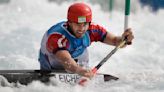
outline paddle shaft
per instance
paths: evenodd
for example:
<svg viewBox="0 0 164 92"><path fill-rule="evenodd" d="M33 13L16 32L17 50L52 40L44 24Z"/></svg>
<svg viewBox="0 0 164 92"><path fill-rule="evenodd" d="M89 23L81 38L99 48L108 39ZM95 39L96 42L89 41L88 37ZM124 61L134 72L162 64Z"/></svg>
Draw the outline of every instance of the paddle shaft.
<svg viewBox="0 0 164 92"><path fill-rule="evenodd" d="M96 67L92 69L93 73L97 73L96 72L108 59L121 47L125 44L126 44L126 38L117 46L104 58ZM124 30L126 30L127 29L129 25L129 21L130 9L130 0L125 0L125 17Z"/></svg>
<svg viewBox="0 0 164 92"><path fill-rule="evenodd" d="M126 30L129 26L129 21L130 9L130 0L126 0L125 3L125 17L124 26L124 30Z"/></svg>
<svg viewBox="0 0 164 92"><path fill-rule="evenodd" d="M92 71L95 75L96 74L98 69L112 56L116 51L126 43L126 41L122 41L119 45L114 48L103 60L95 67L92 69ZM82 78L78 83L79 85L84 86L85 84L86 81L87 83L87 79L86 78Z"/></svg>
<svg viewBox="0 0 164 92"><path fill-rule="evenodd" d="M113 55L116 51L126 43L126 41L122 41L119 45L114 48L104 59L100 61L100 62L97 66L92 69L92 72L95 73L96 73L99 68Z"/></svg>

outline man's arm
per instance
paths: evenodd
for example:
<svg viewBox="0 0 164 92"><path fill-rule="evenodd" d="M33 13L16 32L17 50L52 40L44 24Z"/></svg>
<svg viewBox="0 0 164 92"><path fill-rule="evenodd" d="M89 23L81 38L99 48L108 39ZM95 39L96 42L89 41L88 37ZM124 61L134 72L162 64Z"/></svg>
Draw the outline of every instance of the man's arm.
<svg viewBox="0 0 164 92"><path fill-rule="evenodd" d="M125 31L124 32L122 35L123 36L116 36L111 33L108 32L106 36L106 37L103 42L110 45L117 46L121 43L119 42L123 42L122 41L126 36L128 45L130 45L132 41L134 38L133 34L131 30L131 28L130 28ZM127 44L126 44L122 47L125 47Z"/></svg>
<svg viewBox="0 0 164 92"><path fill-rule="evenodd" d="M71 56L67 50L60 50L56 52L55 55L60 63L62 64L65 69L73 73L76 73L82 76L88 77L89 78L93 77L94 74L90 71L83 68L78 65L77 64Z"/></svg>
<svg viewBox="0 0 164 92"><path fill-rule="evenodd" d="M63 35L59 33L54 33L56 34L51 34L48 39L46 45L47 50L51 53L54 54L57 59L58 59L59 63L61 63L65 69L66 70L67 70L73 73L76 73L83 76L91 78L93 75L93 73L91 71L84 69L81 67L77 65L77 64L71 56L69 52L66 50L68 45L68 40Z"/></svg>
<svg viewBox="0 0 164 92"><path fill-rule="evenodd" d="M106 37L103 42L110 45L116 46L122 41L122 37L120 36L116 36L113 34L108 32L106 36Z"/></svg>

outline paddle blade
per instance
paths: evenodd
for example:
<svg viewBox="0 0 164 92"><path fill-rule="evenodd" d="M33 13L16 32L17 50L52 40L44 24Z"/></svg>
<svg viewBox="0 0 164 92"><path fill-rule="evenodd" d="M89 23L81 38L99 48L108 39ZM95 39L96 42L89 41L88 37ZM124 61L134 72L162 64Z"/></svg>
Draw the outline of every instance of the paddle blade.
<svg viewBox="0 0 164 92"><path fill-rule="evenodd" d="M88 81L89 80L85 77L82 77L78 83L80 86L85 86Z"/></svg>

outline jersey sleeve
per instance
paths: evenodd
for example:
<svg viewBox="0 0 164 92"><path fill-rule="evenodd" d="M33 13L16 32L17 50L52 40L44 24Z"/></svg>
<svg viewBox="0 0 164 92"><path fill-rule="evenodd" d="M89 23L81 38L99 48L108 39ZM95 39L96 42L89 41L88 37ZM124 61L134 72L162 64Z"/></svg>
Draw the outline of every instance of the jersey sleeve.
<svg viewBox="0 0 164 92"><path fill-rule="evenodd" d="M103 42L107 34L107 33L106 29L99 25L93 24L91 24L89 28L89 33L91 41L91 42L95 42L99 41Z"/></svg>
<svg viewBox="0 0 164 92"><path fill-rule="evenodd" d="M68 41L64 35L57 33L53 33L55 34L51 34L48 38L46 45L47 50L51 53L55 53L59 50L67 50L68 46Z"/></svg>

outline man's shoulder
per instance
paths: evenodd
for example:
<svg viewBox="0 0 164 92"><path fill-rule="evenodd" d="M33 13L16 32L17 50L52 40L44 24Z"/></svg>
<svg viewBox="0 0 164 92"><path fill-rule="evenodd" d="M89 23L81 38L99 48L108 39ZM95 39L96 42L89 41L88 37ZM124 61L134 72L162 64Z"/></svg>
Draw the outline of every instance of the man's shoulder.
<svg viewBox="0 0 164 92"><path fill-rule="evenodd" d="M63 39L68 40L66 36L65 35L58 32L53 32L55 33L50 34L48 38L50 39L63 40Z"/></svg>
<svg viewBox="0 0 164 92"><path fill-rule="evenodd" d="M55 53L58 49L65 48L66 49L69 45L69 41L68 40L63 34L55 32L56 33L54 33L50 35L49 36L47 42L47 48L49 52L54 52L55 50Z"/></svg>
<svg viewBox="0 0 164 92"><path fill-rule="evenodd" d="M89 27L95 27L99 25L100 24L97 24L93 22L91 22Z"/></svg>
<svg viewBox="0 0 164 92"><path fill-rule="evenodd" d="M63 30L64 30L64 26L65 28L67 23L64 21L60 22L55 24L49 28L47 33L50 34L54 33L55 32L59 32Z"/></svg>
<svg viewBox="0 0 164 92"><path fill-rule="evenodd" d="M89 30L93 30L98 29L98 30L104 28L100 25L95 23L91 23L89 27Z"/></svg>
<svg viewBox="0 0 164 92"><path fill-rule="evenodd" d="M88 31L92 33L93 32L107 32L107 31L104 27L100 25L95 23L91 23L89 27Z"/></svg>
<svg viewBox="0 0 164 92"><path fill-rule="evenodd" d="M98 24L92 23L91 23L89 27L89 28L88 32L90 36L91 42L99 41L103 41L103 40L105 37L107 33L106 29Z"/></svg>

